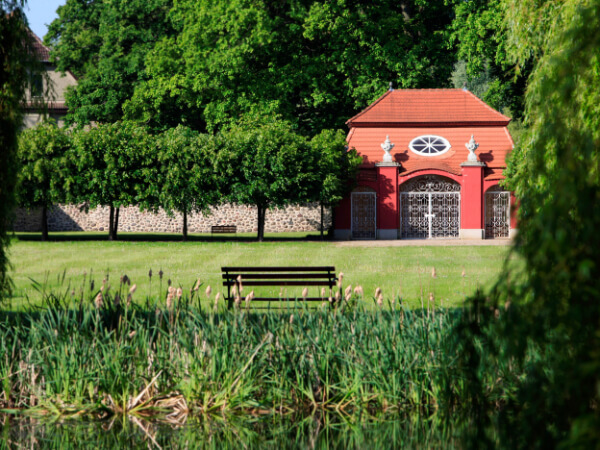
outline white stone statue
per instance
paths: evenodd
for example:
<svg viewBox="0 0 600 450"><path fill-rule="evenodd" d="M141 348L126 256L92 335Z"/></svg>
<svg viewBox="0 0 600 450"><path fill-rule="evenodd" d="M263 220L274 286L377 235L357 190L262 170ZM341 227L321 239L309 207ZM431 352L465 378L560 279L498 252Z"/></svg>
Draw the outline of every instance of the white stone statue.
<svg viewBox="0 0 600 450"><path fill-rule="evenodd" d="M381 144L381 148L383 149L385 153L383 158L383 162L393 162L392 157L390 153L393 148L394 148L395 144L391 143L389 136L386 136L386 140Z"/></svg>
<svg viewBox="0 0 600 450"><path fill-rule="evenodd" d="M474 136L472 135L470 140L469 142L465 144L466 148L469 150L468 161L471 162L478 162L477 157L475 153L475 151L479 146L479 144L474 140Z"/></svg>

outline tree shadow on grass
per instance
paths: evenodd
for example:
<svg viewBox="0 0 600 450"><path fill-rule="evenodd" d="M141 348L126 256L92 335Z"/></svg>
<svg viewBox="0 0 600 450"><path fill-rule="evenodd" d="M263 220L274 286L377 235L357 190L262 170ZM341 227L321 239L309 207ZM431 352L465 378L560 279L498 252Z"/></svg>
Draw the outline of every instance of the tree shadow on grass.
<svg viewBox="0 0 600 450"><path fill-rule="evenodd" d="M118 241L125 242L182 242L182 238L181 234L161 233L119 233ZM256 233L210 235L212 234L189 234L186 242L257 242ZM105 232L100 233L54 232L50 232L48 239L49 242L63 242L108 241L108 234ZM264 242L287 242L322 241L318 232L312 233L265 233ZM41 235L37 233L24 233L18 232L13 234L18 241L37 242L41 241ZM326 235L323 240L330 240Z"/></svg>

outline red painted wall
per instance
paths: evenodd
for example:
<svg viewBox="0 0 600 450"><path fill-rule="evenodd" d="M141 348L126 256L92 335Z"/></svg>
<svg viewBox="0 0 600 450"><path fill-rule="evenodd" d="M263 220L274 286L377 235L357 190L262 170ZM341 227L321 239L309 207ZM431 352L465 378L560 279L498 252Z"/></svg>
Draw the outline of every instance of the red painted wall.
<svg viewBox="0 0 600 450"><path fill-rule="evenodd" d="M462 168L461 205L461 229L484 229L483 190L483 166L463 166Z"/></svg>
<svg viewBox="0 0 600 450"><path fill-rule="evenodd" d="M378 176L378 192L377 215L378 222L377 229L399 229L398 194L398 166L377 166Z"/></svg>

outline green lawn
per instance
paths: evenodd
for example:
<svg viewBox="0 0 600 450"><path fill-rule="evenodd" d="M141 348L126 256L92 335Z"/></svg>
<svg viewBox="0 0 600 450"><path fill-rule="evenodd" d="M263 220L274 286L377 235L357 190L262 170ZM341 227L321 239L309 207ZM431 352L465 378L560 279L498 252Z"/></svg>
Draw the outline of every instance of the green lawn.
<svg viewBox="0 0 600 450"><path fill-rule="evenodd" d="M71 233L51 234L51 242L38 242L35 234L18 233L10 248L10 256L13 267L12 276L16 287L11 307L20 309L27 300L38 303L40 297L31 280L44 284L51 290L62 292L80 291L84 273L92 274L95 281L94 296L107 272L113 289L118 287L120 275L126 274L138 287L134 300L143 301L150 293L154 298L159 292L159 271L163 269L162 294L163 299L168 279L187 290L199 279L203 282L202 293L207 285L213 286L213 294L222 288L220 267L226 265L334 265L338 273L344 272L344 285L362 285L370 302L376 287L381 287L387 299L399 295L411 306L420 308L422 299L426 304L430 293L434 294L437 304L461 305L465 297L480 287L490 287L498 275L508 252L508 246L467 246L445 247L428 246L408 247L342 247L333 242L318 240L317 234L296 233L268 235L266 242L260 243L250 241L253 234L210 240L210 236L192 236L192 242L181 243L177 235L159 235L121 234L122 241L110 242L105 240L105 233ZM151 284L148 275L150 268L153 273ZM435 266L436 278L431 276Z"/></svg>

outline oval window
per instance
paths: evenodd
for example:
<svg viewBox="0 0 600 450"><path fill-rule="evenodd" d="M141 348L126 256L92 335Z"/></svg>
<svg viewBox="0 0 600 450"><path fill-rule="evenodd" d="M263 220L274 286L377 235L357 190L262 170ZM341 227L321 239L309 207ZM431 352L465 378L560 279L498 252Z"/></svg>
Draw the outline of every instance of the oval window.
<svg viewBox="0 0 600 450"><path fill-rule="evenodd" d="M451 147L451 146L448 140L442 137L433 135L423 135L425 136L420 136L412 140L409 144L410 150L420 155L427 156L434 156L442 154L448 151Z"/></svg>

